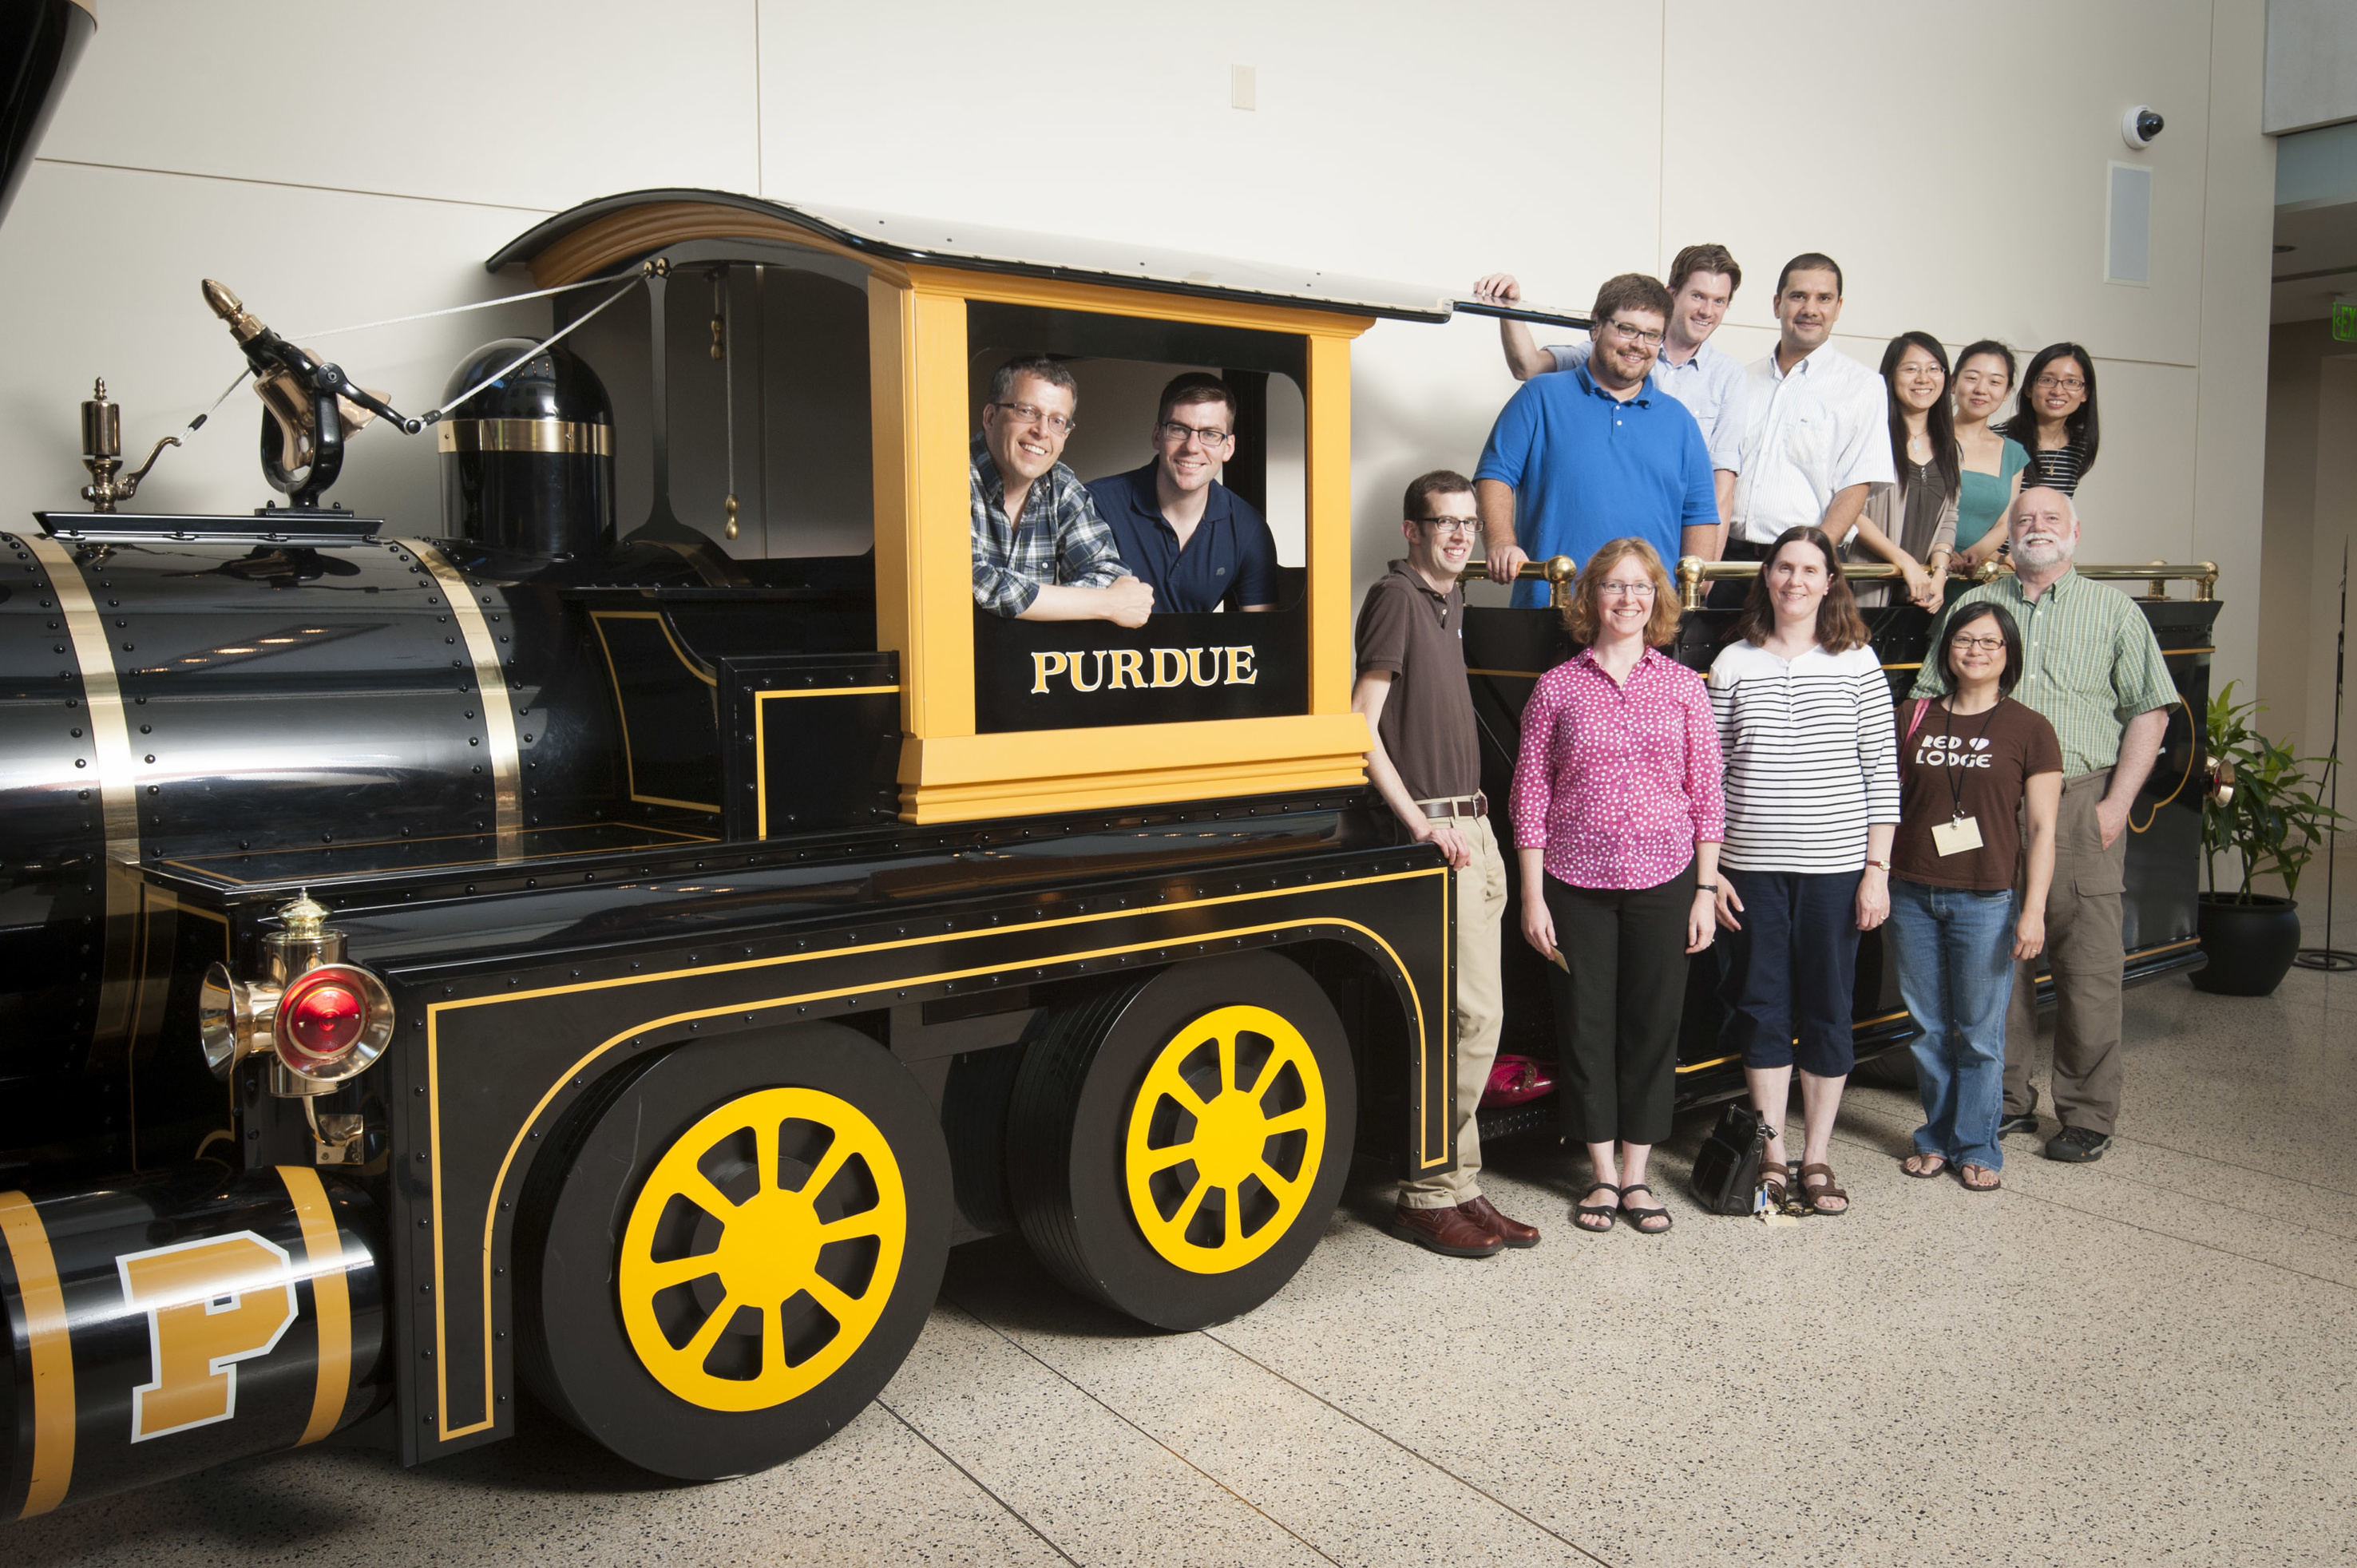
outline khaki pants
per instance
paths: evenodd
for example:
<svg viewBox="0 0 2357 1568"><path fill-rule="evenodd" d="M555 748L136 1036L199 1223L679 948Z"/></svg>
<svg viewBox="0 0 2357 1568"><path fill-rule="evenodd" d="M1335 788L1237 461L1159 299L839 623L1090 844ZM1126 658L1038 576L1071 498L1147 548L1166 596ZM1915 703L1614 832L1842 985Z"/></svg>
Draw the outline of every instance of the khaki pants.
<svg viewBox="0 0 2357 1568"><path fill-rule="evenodd" d="M1435 825L1458 828L1471 850L1471 865L1455 874L1457 905L1454 988L1456 1026L1455 1070L1458 1166L1453 1172L1402 1183L1398 1202L1410 1208L1448 1208L1479 1197L1478 1177L1481 1162L1476 1114L1497 1054L1503 1012L1500 971L1502 917L1508 892L1507 869L1487 818L1433 819Z"/></svg>
<svg viewBox="0 0 2357 1568"><path fill-rule="evenodd" d="M2058 1004L2050 1087L2053 1111L2064 1124L2110 1135L2115 1130L2121 1091L2124 869L2127 831L2105 849L2094 810L2111 783L2110 768L2066 779L2058 813L2055 870L2046 906L2046 960L2054 979ZM2013 991L2007 1012L2004 1103L2007 1116L2028 1113L2033 1100L2029 1076L2036 1038L2035 961L2016 963Z"/></svg>

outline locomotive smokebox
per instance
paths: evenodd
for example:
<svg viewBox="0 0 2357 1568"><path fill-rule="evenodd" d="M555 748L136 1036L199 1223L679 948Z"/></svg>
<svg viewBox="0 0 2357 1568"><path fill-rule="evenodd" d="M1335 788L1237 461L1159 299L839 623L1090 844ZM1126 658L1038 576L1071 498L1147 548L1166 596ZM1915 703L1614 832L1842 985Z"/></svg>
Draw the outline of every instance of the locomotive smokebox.
<svg viewBox="0 0 2357 1568"><path fill-rule="evenodd" d="M560 345L542 349L476 395L437 425L447 533L502 550L557 557L596 553L611 542L615 517L611 406L603 384L586 363ZM479 348L457 368L443 395L454 398L533 349L530 339L503 338Z"/></svg>

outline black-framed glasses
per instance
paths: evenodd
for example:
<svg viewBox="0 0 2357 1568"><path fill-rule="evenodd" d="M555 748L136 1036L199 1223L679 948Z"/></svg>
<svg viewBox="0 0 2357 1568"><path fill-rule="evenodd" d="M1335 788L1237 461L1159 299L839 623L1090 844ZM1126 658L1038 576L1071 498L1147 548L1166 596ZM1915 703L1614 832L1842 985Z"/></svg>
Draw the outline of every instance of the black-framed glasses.
<svg viewBox="0 0 2357 1568"><path fill-rule="evenodd" d="M1061 435L1068 435L1077 428L1077 420L1060 413L1049 413L1028 403L993 403L988 406L1007 412L1022 424L1041 424L1052 434Z"/></svg>
<svg viewBox="0 0 2357 1568"><path fill-rule="evenodd" d="M1650 348L1659 349L1664 339L1664 332L1657 330L1643 330L1631 327L1616 319L1607 323L1608 329L1623 340L1641 343Z"/></svg>
<svg viewBox="0 0 2357 1568"><path fill-rule="evenodd" d="M2001 637L1960 637L1954 639L1952 645L1954 649L1985 653L2003 653L2007 645Z"/></svg>
<svg viewBox="0 0 2357 1568"><path fill-rule="evenodd" d="M1462 519L1441 517L1429 517L1417 520L1419 525L1429 529L1437 534L1469 537L1476 533L1480 526L1479 519Z"/></svg>
<svg viewBox="0 0 2357 1568"><path fill-rule="evenodd" d="M2033 389L2041 392L2051 391L2066 393L2083 392L2086 389L2086 382L2075 377L2066 378L2057 378L2048 373L2039 377L2033 383Z"/></svg>
<svg viewBox="0 0 2357 1568"><path fill-rule="evenodd" d="M1177 421L1166 421L1158 426L1159 435L1182 446L1189 438L1198 439L1206 449L1222 446L1232 438L1232 433L1216 428L1203 428L1194 427Z"/></svg>

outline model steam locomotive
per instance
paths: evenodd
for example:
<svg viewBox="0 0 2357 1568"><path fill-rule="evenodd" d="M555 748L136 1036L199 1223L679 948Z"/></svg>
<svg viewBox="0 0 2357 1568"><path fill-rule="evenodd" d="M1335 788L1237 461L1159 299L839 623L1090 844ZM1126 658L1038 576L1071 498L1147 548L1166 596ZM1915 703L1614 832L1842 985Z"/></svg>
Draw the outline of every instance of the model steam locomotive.
<svg viewBox="0 0 2357 1568"><path fill-rule="evenodd" d="M1363 802L1364 725L1350 710L1349 342L1379 317L1445 320L1449 301L1410 289L672 189L595 201L538 226L489 261L529 267L567 328L628 295L644 334L492 343L457 369L433 431L445 479L442 520L356 517L321 498L356 413L396 412L210 290L264 391L264 468L289 501L243 517L47 511L0 545L0 1284L12 1369L0 1381L0 1510L25 1515L356 1425L413 1463L508 1435L524 1390L637 1464L681 1477L731 1476L791 1458L861 1410L914 1342L953 1242L1017 1230L1065 1286L1166 1328L1221 1321L1280 1289L1320 1235L1354 1156L1415 1174L1451 1163L1451 878L1431 849L1398 843ZM1246 435L1225 481L1257 501L1298 469L1288 603L1244 620L1158 615L1142 630L998 621L972 607L963 465L979 380L1018 348L1096 366L1216 367L1244 392ZM813 356L856 416L753 511L761 547L737 544L737 485L697 529L676 517L672 414L709 284L727 440L761 452L815 424ZM2129 860L2137 974L2190 961L2198 736L2178 715ZM1494 800L1503 800L1522 693L1561 650L1553 617L1496 608L1468 621ZM2207 690L2205 597L2147 604L2194 713ZM1703 988L1679 1072L1687 1101L1732 1091ZM1861 983L1861 1038L1887 1047L1906 1030L1870 958ZM1923 617L1882 611L1878 642L1895 673L1921 659ZM796 515L824 467L856 548ZM652 390L634 429L591 360L635 369ZM120 498L104 408L85 423L101 507ZM619 529L619 456L644 452L645 521ZM1695 609L1681 653L1706 660L1727 618ZM1049 680L1087 661L1153 673L1130 683ZM1544 1019L1533 968L1514 1015Z"/></svg>

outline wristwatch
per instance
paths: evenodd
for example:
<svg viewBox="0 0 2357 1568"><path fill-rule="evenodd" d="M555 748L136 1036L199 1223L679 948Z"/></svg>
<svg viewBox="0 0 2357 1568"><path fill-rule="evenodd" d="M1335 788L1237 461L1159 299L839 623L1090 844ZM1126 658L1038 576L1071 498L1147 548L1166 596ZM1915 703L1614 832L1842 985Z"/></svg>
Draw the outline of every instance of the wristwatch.
<svg viewBox="0 0 2357 1568"><path fill-rule="evenodd" d="M1715 893L1720 890L1720 885L1717 883L1706 883L1697 882L1697 891L1702 891Z"/></svg>
<svg viewBox="0 0 2357 1568"><path fill-rule="evenodd" d="M1891 869L1891 862L1888 859L1876 859L1868 857L1864 864L1869 867L1884 870L1888 874Z"/></svg>

